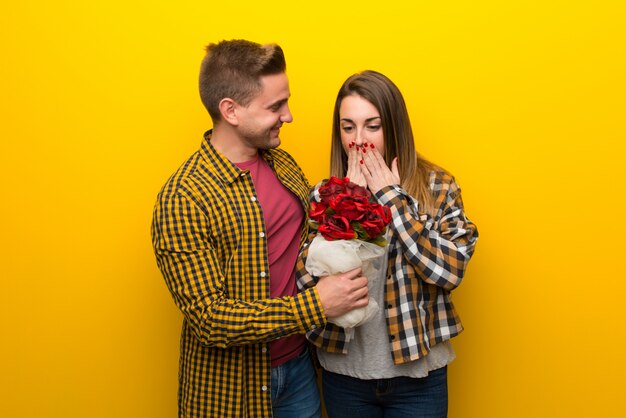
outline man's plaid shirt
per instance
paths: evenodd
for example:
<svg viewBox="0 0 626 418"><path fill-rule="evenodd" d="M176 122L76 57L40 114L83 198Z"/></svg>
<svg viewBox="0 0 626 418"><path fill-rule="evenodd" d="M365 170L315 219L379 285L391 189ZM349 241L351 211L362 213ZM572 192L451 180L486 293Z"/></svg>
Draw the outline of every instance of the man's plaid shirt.
<svg viewBox="0 0 626 418"><path fill-rule="evenodd" d="M379 202L390 208L392 217L388 270L385 286L385 300L382 306L385 310L391 355L395 364L401 364L424 357L434 345L458 335L463 329L450 297L450 292L460 284L478 238L477 228L465 215L459 187L452 176L443 171L433 171L430 178L430 186L435 198L436 213L434 217L420 211L416 200L410 196L399 186L386 186L375 195ZM348 346L343 329L328 322L324 327L308 332L306 337L317 346L327 351L348 353ZM304 267L308 249L301 252L298 262L298 284L301 289L308 289L315 284L317 278L310 276ZM318 200L317 187L310 196ZM312 230L310 240L315 235Z"/></svg>
<svg viewBox="0 0 626 418"><path fill-rule="evenodd" d="M272 417L269 341L323 326L325 319L316 289L311 287L295 296L270 299L269 274L264 219L249 172L240 170L212 147L209 132L200 150L193 154L171 177L158 195L152 225L152 239L158 265L176 304L184 315L180 353L179 388L179 417ZM287 152L277 149L263 152L262 156L274 170L279 180L300 199L304 211L308 211L310 187L302 171ZM301 247L306 239L307 231L303 228Z"/></svg>

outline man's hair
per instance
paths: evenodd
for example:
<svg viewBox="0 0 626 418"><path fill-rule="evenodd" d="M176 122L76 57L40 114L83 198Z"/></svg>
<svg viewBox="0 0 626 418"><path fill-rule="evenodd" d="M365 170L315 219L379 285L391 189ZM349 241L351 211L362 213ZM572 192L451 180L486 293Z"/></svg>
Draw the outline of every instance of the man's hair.
<svg viewBox="0 0 626 418"><path fill-rule="evenodd" d="M341 140L340 109L343 99L348 96L359 96L371 103L380 114L384 138L384 160L389 167L393 159L398 157L398 166L401 184L410 195L417 198L422 208L431 214L434 210L433 196L429 186L430 172L440 168L423 158L415 149L414 138L409 116L403 96L397 86L387 77L379 72L368 70L353 75L347 79L341 87L336 99L333 118L331 154L331 176L344 177L347 172L348 158L343 149Z"/></svg>
<svg viewBox="0 0 626 418"><path fill-rule="evenodd" d="M219 104L223 98L229 98L246 107L250 102L260 91L262 87L260 79L261 76L278 74L286 71L286 64L283 52L280 46L273 44L262 45L245 40L230 40L220 42L216 44L209 44L206 48L206 54L202 62L199 79L199 87L201 99L214 122L221 119Z"/></svg>

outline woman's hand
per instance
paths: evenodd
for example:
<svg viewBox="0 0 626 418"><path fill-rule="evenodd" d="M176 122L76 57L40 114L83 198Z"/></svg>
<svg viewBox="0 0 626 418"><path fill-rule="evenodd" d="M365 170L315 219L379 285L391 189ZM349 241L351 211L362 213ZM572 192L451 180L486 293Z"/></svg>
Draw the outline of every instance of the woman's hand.
<svg viewBox="0 0 626 418"><path fill-rule="evenodd" d="M347 172L346 176L350 179L350 181L363 187L367 187L367 183L361 169L362 165L362 156L364 155L362 151L363 147L357 147L356 144L352 143L347 152L348 157Z"/></svg>
<svg viewBox="0 0 626 418"><path fill-rule="evenodd" d="M366 181L368 187L373 195L386 186L396 185L400 183L400 178L397 163L397 157L391 162L391 169L387 166L384 159L378 150L374 148L368 148L365 153L361 152L362 156L363 164L360 164L361 172Z"/></svg>

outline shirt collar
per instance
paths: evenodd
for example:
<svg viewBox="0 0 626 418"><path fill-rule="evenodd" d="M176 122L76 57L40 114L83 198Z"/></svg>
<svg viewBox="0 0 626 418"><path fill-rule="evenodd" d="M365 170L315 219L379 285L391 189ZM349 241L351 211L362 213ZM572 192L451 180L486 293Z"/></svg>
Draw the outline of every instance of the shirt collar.
<svg viewBox="0 0 626 418"><path fill-rule="evenodd" d="M200 150L200 154L210 165L215 174L221 178L224 183L229 184L234 182L239 177L243 175L244 171L240 169L223 155L216 150L211 143L212 129L205 132L203 141ZM259 155L273 167L273 155L272 150L259 150Z"/></svg>

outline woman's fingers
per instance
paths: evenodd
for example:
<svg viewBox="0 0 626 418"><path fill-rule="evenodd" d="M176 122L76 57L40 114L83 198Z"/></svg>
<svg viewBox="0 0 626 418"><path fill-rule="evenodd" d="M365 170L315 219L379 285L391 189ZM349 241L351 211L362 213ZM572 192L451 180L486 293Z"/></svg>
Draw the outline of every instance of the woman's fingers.
<svg viewBox="0 0 626 418"><path fill-rule="evenodd" d="M364 187L367 185L365 178L362 172L363 163L362 158L362 153L361 148L356 146L354 143L348 150L348 165L347 176L352 182Z"/></svg>
<svg viewBox="0 0 626 418"><path fill-rule="evenodd" d="M376 193L382 188L399 182L398 177L386 164L381 154L374 148L370 148L364 153L363 158L364 163L362 169L362 171L367 182L368 187L372 193Z"/></svg>

